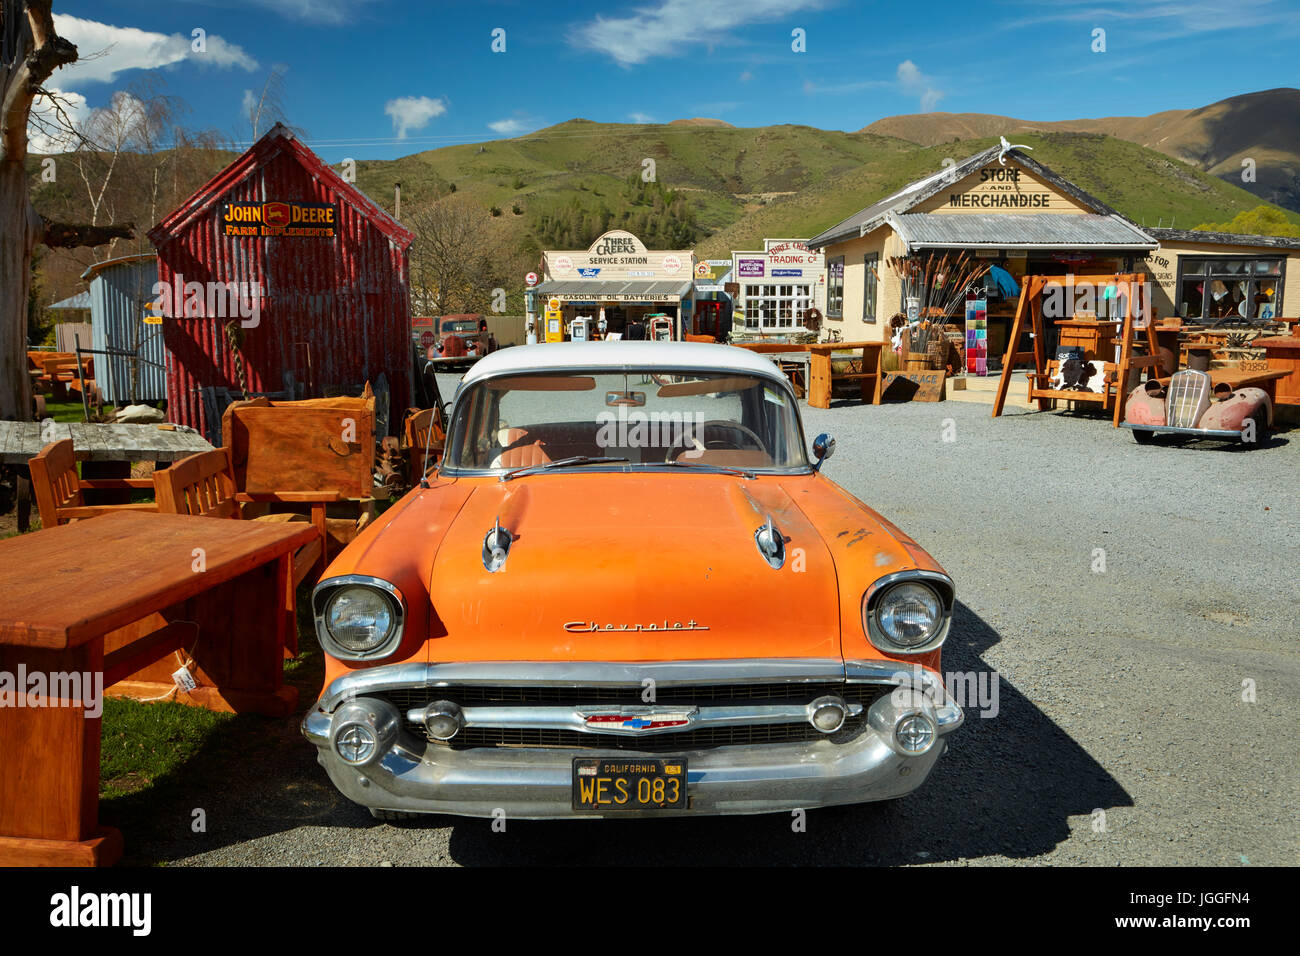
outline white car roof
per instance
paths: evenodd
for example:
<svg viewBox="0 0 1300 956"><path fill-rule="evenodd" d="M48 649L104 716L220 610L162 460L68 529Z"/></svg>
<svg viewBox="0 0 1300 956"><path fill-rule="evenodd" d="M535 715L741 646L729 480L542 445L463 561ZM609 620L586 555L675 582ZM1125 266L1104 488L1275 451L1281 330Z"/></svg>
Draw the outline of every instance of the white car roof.
<svg viewBox="0 0 1300 956"><path fill-rule="evenodd" d="M463 377L462 384L467 385L486 377L508 373L541 370L620 368L724 370L740 372L784 380L772 361L765 356L735 346L689 342L628 341L595 341L547 343L503 348L478 360Z"/></svg>

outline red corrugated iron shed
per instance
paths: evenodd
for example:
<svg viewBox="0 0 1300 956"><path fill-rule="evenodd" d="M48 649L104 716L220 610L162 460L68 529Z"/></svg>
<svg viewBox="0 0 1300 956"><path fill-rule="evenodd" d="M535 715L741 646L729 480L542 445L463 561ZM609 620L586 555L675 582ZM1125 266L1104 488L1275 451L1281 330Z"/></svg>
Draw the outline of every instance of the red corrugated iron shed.
<svg viewBox="0 0 1300 956"><path fill-rule="evenodd" d="M393 408L402 409L412 401L408 251L414 235L341 177L279 124L148 233L158 251L159 280L170 291L171 315L163 320L164 341L170 354L167 383L170 419L206 432L208 427L200 390L207 385L239 390L240 382L226 326L232 320L243 332L239 347L250 393L283 392L290 372L302 397L315 397L387 375ZM230 222L243 216L248 235L230 235ZM242 309L232 304L231 290L240 296Z"/></svg>

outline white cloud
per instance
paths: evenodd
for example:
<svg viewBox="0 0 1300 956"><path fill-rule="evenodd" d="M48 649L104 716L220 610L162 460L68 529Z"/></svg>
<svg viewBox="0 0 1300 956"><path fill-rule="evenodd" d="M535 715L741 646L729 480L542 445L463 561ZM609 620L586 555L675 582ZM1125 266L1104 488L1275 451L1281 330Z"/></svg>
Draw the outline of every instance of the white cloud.
<svg viewBox="0 0 1300 956"><path fill-rule="evenodd" d="M272 10L286 18L325 24L340 24L351 21L358 8L374 0L254 0L258 5Z"/></svg>
<svg viewBox="0 0 1300 956"><path fill-rule="evenodd" d="M646 114L638 112L633 112L628 114L629 119L638 124L650 124L655 122L653 118Z"/></svg>
<svg viewBox="0 0 1300 956"><path fill-rule="evenodd" d="M726 39L726 32L739 26L784 18L800 10L821 6L821 0L752 0L744 4L731 0L660 0L657 6L647 6L628 16L610 18L599 16L570 33L570 42L576 45L590 47L606 54L625 68L657 58L683 56L688 45L711 44Z"/></svg>
<svg viewBox="0 0 1300 956"><path fill-rule="evenodd" d="M754 78L754 74L749 70L745 70L738 76L739 82L746 83L750 82Z"/></svg>
<svg viewBox="0 0 1300 956"><path fill-rule="evenodd" d="M909 59L899 64L897 68L898 83L905 94L919 97L922 111L927 112L932 111L945 94L934 86L934 81L926 75Z"/></svg>
<svg viewBox="0 0 1300 956"><path fill-rule="evenodd" d="M435 118L445 113L447 108L444 100L425 96L407 96L386 101L384 112L392 119L393 127L398 139L404 139L409 131L422 129Z"/></svg>
<svg viewBox="0 0 1300 956"><path fill-rule="evenodd" d="M33 103L28 125L29 151L33 153L48 154L70 152L77 148L78 142L65 131L65 120L60 119L54 103L47 96L38 96ZM91 113L85 97L77 93L47 87L51 93L60 99L59 106L69 121L78 126L85 122Z"/></svg>
<svg viewBox="0 0 1300 956"><path fill-rule="evenodd" d="M136 69L155 69L184 61L221 68L236 68L252 71L258 67L257 61L238 46L213 33L206 36L204 53L192 50L193 36L178 34L163 34L130 27L120 27L62 14L54 14L54 22L59 35L77 45L81 59L57 72L55 78L63 89L96 82L112 83L121 72Z"/></svg>
<svg viewBox="0 0 1300 956"><path fill-rule="evenodd" d="M517 135L527 130L530 125L523 120L518 118L507 118L492 122L487 124L490 129L501 135L510 136Z"/></svg>

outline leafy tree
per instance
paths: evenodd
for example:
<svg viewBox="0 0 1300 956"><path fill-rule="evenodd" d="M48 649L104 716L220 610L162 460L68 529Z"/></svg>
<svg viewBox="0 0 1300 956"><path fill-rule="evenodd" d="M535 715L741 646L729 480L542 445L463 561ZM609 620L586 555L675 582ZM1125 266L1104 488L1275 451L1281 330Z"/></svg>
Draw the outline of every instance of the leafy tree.
<svg viewBox="0 0 1300 956"><path fill-rule="evenodd" d="M1261 205L1253 209L1239 213L1230 221L1223 223L1203 223L1193 228L1198 231L1223 232L1237 234L1300 237L1300 227L1290 222L1279 208L1267 205Z"/></svg>

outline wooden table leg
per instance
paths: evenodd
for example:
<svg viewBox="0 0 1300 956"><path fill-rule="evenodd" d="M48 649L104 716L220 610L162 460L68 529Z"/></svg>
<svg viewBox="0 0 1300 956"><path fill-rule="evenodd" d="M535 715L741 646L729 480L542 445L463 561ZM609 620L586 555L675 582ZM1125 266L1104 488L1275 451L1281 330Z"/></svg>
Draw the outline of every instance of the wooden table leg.
<svg viewBox="0 0 1300 956"><path fill-rule="evenodd" d="M329 562L328 548L329 542L326 515L326 505L322 502L316 502L311 505L312 522L321 536L321 554L318 564L315 568L315 576L318 581L324 574Z"/></svg>
<svg viewBox="0 0 1300 956"><path fill-rule="evenodd" d="M26 533L30 528L30 519L32 499L32 487L29 469L26 464L12 466L15 473L16 513L17 529L18 533Z"/></svg>
<svg viewBox="0 0 1300 956"><path fill-rule="evenodd" d="M107 866L122 856L122 834L98 824L98 801L102 699L83 683L103 667L103 643L100 638L64 652L0 645L0 669L15 682L13 692L23 696L21 707L14 697L0 701L0 847L0 866ZM76 699L52 695L56 677L62 687L76 688ZM27 694L34 678L45 680L45 694ZM75 676L75 684L60 683Z"/></svg>
<svg viewBox="0 0 1300 956"><path fill-rule="evenodd" d="M883 344L873 349L874 353L874 372L875 374L872 404L878 405L882 403L883 383ZM864 372L866 362L865 353L864 351Z"/></svg>
<svg viewBox="0 0 1300 956"><path fill-rule="evenodd" d="M831 396L831 356L829 351L813 350L810 356L810 381L808 393L808 402L809 406L822 409L829 409Z"/></svg>

